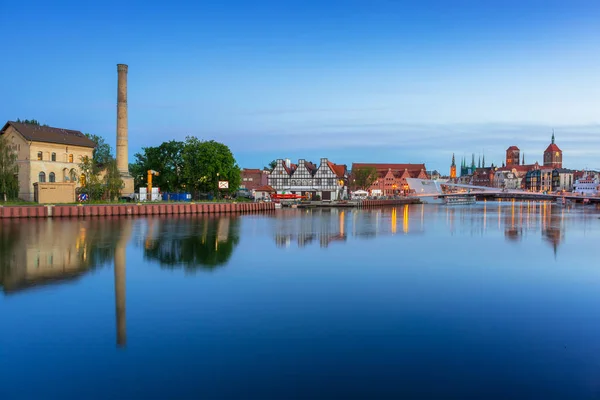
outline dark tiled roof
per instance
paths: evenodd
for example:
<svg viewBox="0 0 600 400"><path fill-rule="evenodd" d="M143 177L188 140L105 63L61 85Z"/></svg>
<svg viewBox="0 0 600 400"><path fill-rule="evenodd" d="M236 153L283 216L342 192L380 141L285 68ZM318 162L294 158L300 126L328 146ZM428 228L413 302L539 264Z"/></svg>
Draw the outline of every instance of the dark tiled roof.
<svg viewBox="0 0 600 400"><path fill-rule="evenodd" d="M513 145L514 146L510 146L507 150L507 151L518 150L520 149L518 147Z"/></svg>
<svg viewBox="0 0 600 400"><path fill-rule="evenodd" d="M95 148L96 144L79 131L29 124L19 123L11 121L8 121L2 129L3 134L10 125L16 130L27 140L32 141L61 144Z"/></svg>

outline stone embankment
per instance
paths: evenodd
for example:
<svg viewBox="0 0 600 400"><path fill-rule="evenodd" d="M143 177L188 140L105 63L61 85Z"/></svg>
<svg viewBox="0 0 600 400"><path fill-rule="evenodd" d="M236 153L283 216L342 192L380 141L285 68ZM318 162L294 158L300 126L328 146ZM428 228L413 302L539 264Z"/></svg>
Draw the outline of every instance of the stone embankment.
<svg viewBox="0 0 600 400"><path fill-rule="evenodd" d="M275 207L274 203L161 203L156 204L126 204L104 205L50 205L28 206L0 206L0 218L36 218L59 217L86 217L119 216L134 216L180 214L240 213L253 212L262 212L273 211Z"/></svg>

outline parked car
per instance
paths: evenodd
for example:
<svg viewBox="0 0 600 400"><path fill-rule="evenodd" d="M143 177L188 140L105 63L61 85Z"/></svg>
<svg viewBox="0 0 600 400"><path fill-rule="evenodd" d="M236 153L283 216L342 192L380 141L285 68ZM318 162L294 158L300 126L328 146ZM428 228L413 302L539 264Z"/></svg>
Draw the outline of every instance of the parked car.
<svg viewBox="0 0 600 400"><path fill-rule="evenodd" d="M245 189L239 189L236 194L236 197L240 197L244 198L253 199L253 195L252 194L249 190Z"/></svg>

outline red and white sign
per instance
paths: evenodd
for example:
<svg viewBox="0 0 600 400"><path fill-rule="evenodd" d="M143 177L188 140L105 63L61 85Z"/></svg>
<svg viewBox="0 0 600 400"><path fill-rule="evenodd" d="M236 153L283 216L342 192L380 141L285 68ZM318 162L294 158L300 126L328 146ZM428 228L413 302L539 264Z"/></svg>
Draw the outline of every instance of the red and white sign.
<svg viewBox="0 0 600 400"><path fill-rule="evenodd" d="M221 189L227 189L229 188L228 181L219 181L218 184L218 188Z"/></svg>

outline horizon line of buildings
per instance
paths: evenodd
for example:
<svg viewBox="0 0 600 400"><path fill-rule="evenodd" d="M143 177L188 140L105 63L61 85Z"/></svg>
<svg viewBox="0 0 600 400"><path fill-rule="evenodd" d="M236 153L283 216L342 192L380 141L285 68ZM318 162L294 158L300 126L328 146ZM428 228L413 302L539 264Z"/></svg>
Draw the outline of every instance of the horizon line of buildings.
<svg viewBox="0 0 600 400"><path fill-rule="evenodd" d="M598 194L598 181L600 174L594 171L582 171L563 168L563 152L555 142L555 135L553 131L551 141L543 153L543 165L536 162L532 164L525 164L525 158L517 146L512 145L506 149L506 158L501 167L492 165L485 167L485 157L476 168L474 154L469 167L463 158L459 174L453 154L450 169L449 180L458 183L507 189L519 189L536 192L579 191L585 194ZM581 182L580 188L575 187L577 182ZM590 181L588 185L586 179Z"/></svg>

